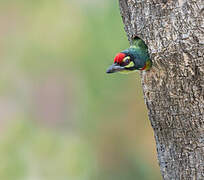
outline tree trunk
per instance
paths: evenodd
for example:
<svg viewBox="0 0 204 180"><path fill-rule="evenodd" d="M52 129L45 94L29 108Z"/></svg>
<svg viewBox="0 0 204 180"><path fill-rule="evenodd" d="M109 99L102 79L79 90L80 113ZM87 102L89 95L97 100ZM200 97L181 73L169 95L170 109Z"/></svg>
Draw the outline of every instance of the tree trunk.
<svg viewBox="0 0 204 180"><path fill-rule="evenodd" d="M143 39L148 46L151 57L153 61L153 66L150 71L141 73L145 101L149 112L149 117L154 131L157 149L159 163L163 179L168 180L174 180L178 179L183 180L204 180L204 58L203 60L204 52L204 0L119 0L121 13L125 27L129 40L137 36Z"/></svg>

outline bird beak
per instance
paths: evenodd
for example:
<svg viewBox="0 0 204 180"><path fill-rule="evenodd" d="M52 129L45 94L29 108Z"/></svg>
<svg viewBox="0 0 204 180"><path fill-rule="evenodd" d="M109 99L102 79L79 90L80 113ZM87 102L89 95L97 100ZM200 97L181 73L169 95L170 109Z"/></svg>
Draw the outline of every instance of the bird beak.
<svg viewBox="0 0 204 180"><path fill-rule="evenodd" d="M113 64L107 69L106 73L113 73L121 71L123 71L125 68L115 63Z"/></svg>

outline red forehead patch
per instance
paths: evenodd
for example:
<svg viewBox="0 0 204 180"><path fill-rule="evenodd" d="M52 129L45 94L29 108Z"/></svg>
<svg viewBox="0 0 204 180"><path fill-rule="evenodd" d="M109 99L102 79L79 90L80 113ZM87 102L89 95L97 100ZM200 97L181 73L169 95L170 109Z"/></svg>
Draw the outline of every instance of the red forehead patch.
<svg viewBox="0 0 204 180"><path fill-rule="evenodd" d="M125 58L125 54L123 53L119 53L115 56L114 60L114 64L115 63L121 64L124 58Z"/></svg>

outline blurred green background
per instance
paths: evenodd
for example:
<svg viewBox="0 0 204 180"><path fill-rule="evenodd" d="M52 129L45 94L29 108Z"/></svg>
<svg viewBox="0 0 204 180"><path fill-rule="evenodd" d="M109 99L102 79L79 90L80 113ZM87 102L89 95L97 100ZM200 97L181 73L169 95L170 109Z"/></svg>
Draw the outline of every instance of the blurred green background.
<svg viewBox="0 0 204 180"><path fill-rule="evenodd" d="M134 73L128 75L114 74L108 75L104 72L112 62L116 53L128 47L128 43L119 11L117 0L22 0L0 0L0 7L0 124L0 180L157 180L161 179L157 162L156 150L153 134L144 103L139 74Z"/></svg>

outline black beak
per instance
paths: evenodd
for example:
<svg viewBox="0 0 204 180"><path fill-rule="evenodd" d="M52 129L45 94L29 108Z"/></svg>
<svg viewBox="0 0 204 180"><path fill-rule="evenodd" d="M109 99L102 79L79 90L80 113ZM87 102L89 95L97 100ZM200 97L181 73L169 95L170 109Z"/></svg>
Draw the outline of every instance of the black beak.
<svg viewBox="0 0 204 180"><path fill-rule="evenodd" d="M115 63L113 64L107 69L106 73L113 73L121 71L125 69L125 68Z"/></svg>

